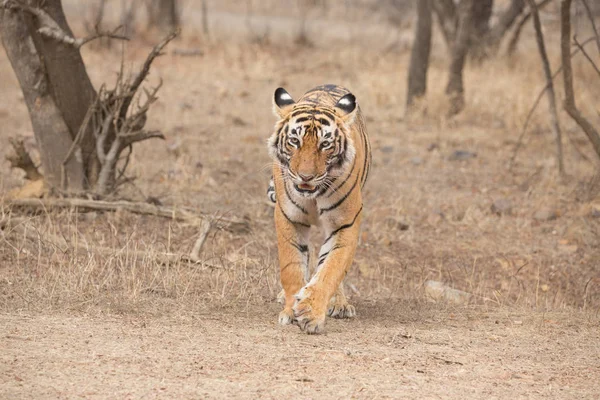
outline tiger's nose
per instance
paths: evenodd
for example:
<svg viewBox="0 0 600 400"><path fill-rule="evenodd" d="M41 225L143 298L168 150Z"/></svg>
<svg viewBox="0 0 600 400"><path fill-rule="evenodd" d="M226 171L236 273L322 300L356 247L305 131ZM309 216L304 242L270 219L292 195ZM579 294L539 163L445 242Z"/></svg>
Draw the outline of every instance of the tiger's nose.
<svg viewBox="0 0 600 400"><path fill-rule="evenodd" d="M316 175L307 175L300 173L299 172L299 176L304 182L308 182L311 181L314 177Z"/></svg>

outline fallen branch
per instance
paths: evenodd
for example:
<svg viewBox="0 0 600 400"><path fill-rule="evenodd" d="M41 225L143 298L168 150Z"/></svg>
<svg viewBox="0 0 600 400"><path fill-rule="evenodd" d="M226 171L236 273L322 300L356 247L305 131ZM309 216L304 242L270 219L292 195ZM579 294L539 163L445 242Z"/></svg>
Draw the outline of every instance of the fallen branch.
<svg viewBox="0 0 600 400"><path fill-rule="evenodd" d="M570 14L571 0L561 0L561 54L563 65L563 79L565 95L564 107L569 115L582 129L588 137L596 153L600 158L600 135L590 122L581 114L577 108L575 101L573 85L573 78L571 62L571 58L568 56L570 48L570 44L569 40L571 32Z"/></svg>
<svg viewBox="0 0 600 400"><path fill-rule="evenodd" d="M201 224L205 221L213 220L214 227L237 233L249 232L249 221L237 218L216 218L203 214L199 214L193 210L188 208L174 208L162 206L158 206L146 203L122 201L114 201L114 202L73 198L56 199L50 198L47 199L19 199L8 202L8 205L12 207L20 207L38 210L48 210L60 208L74 208L113 212L121 210L136 214L145 215L151 215L159 217L171 219L177 221Z"/></svg>

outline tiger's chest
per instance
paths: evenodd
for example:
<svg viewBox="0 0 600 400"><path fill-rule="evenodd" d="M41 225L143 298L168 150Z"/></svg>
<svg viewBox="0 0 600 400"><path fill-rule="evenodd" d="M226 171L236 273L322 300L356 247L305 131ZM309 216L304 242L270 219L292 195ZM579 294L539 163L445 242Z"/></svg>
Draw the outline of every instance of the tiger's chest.
<svg viewBox="0 0 600 400"><path fill-rule="evenodd" d="M340 221L344 220L344 211L341 207L339 210L330 210L330 208L338 199L335 197L321 196L317 198L306 198L289 187L293 186L286 181L287 190L282 191L284 195L279 197L280 205L285 214L292 220L310 226L326 226L337 225Z"/></svg>

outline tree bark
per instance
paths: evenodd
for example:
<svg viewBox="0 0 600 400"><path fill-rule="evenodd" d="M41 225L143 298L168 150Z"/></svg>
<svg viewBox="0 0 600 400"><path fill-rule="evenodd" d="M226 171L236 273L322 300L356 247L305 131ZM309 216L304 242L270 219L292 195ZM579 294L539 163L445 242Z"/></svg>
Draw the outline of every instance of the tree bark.
<svg viewBox="0 0 600 400"><path fill-rule="evenodd" d="M31 21L27 22L26 17L21 11L0 9L0 30L3 45L20 84L29 113L36 140L38 144L46 183L51 187L60 188L63 168L63 159L73 143L73 135L64 118L64 114L54 96L55 91L46 63L42 63L40 56L34 44L30 27ZM74 157L64 166L70 189L76 191L84 190L85 175L82 163L78 157Z"/></svg>
<svg viewBox="0 0 600 400"><path fill-rule="evenodd" d="M37 31L40 27L38 20L29 15L25 15L29 30L38 54L43 63L49 84L48 90L60 111L67 126L72 140L74 140L89 108L97 95L85 68L79 49L41 35ZM97 164L95 146L95 139L90 131L85 133L79 143L85 175L88 181L85 185L92 186L95 182ZM73 37L73 34L66 20L60 0L39 1L38 6L48 13L64 32Z"/></svg>
<svg viewBox="0 0 600 400"><path fill-rule="evenodd" d="M559 125L556 107L555 94L551 70L546 50L537 6L534 0L527 0L531 9L535 31L536 39L543 67L544 74L547 84L547 97L549 106L551 127L556 143L557 151L556 155L559 172L562 176L565 173L564 168L561 131Z"/></svg>
<svg viewBox="0 0 600 400"><path fill-rule="evenodd" d="M464 95L463 72L467 54L469 50L470 40L473 23L473 5L475 0L462 0L458 8L459 27L457 33L456 40L452 49L451 60L449 71L449 77L446 92L450 101L449 117L455 115L461 112L464 107Z"/></svg>
<svg viewBox="0 0 600 400"><path fill-rule="evenodd" d="M431 44L432 26L432 17L431 0L417 0L417 22L413 44L411 52L411 56L408 77L407 111L409 111L415 100L421 97L426 93L427 77Z"/></svg>

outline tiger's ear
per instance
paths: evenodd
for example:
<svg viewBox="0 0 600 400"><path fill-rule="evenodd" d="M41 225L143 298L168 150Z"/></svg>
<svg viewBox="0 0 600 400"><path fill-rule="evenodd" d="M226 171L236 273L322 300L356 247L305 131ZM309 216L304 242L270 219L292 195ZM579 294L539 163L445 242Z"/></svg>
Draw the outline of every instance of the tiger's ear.
<svg viewBox="0 0 600 400"><path fill-rule="evenodd" d="M346 124L351 124L354 120L357 110L356 98L352 93L348 93L339 100L335 106L337 113Z"/></svg>
<svg viewBox="0 0 600 400"><path fill-rule="evenodd" d="M277 88L274 94L274 104L273 108L276 115L277 116L283 119L288 115L292 108L295 102L290 94L284 89L280 87L281 88Z"/></svg>

